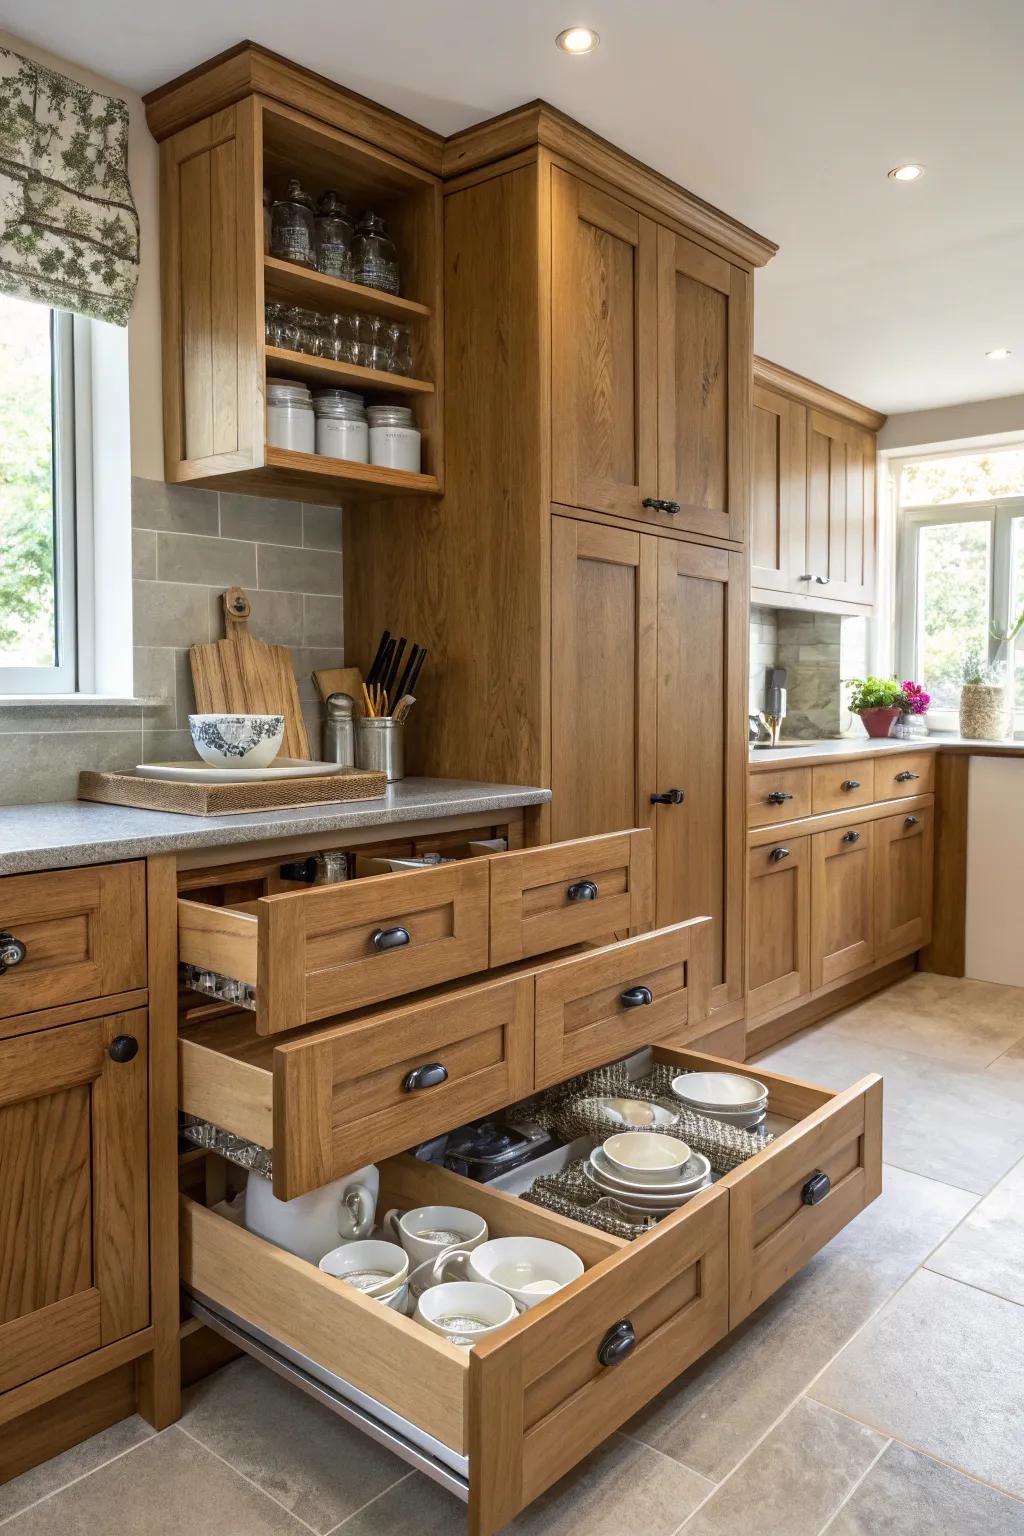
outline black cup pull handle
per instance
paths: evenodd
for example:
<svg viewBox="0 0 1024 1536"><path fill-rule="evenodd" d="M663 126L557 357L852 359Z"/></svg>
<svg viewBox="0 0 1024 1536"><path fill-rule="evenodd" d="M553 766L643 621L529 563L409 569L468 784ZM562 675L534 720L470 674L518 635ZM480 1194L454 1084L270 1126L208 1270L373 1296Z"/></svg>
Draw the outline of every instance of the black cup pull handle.
<svg viewBox="0 0 1024 1536"><path fill-rule="evenodd" d="M787 847L779 846L772 849L768 856L770 861L774 863L780 862L790 855L790 851Z"/></svg>
<svg viewBox="0 0 1024 1536"><path fill-rule="evenodd" d="M780 790L775 790L768 793L766 800L768 804L780 805L792 799L793 795L791 793Z"/></svg>
<svg viewBox="0 0 1024 1536"><path fill-rule="evenodd" d="M575 883L569 886L566 893L569 902L590 901L598 900L599 893L599 887L594 881L587 879Z"/></svg>
<svg viewBox="0 0 1024 1536"><path fill-rule="evenodd" d="M651 793L650 798L651 804L679 805L685 800L684 791L679 788L673 788L668 791L660 793Z"/></svg>
<svg viewBox="0 0 1024 1536"><path fill-rule="evenodd" d="M842 842L849 844L853 844L859 841L861 835L859 831L851 830L843 834Z"/></svg>
<svg viewBox="0 0 1024 1536"><path fill-rule="evenodd" d="M821 1170L816 1170L805 1183L801 1191L801 1200L804 1205L813 1206L822 1202L829 1195L831 1188L831 1183L828 1174Z"/></svg>
<svg viewBox="0 0 1024 1536"><path fill-rule="evenodd" d="M605 1335L598 1349L598 1360L603 1367L611 1367L620 1363L633 1351L637 1342L635 1330L630 1320L624 1319L615 1324Z"/></svg>
<svg viewBox="0 0 1024 1536"><path fill-rule="evenodd" d="M0 974L21 963L27 957L27 947L24 942L18 939L6 930L0 933Z"/></svg>
<svg viewBox="0 0 1024 1536"><path fill-rule="evenodd" d="M402 1086L404 1091L408 1092L440 1085L448 1079L448 1070L441 1062L433 1062L424 1064L410 1071L403 1080Z"/></svg>
<svg viewBox="0 0 1024 1536"><path fill-rule="evenodd" d="M373 933L371 941L374 948L380 952L407 946L411 941L409 931L403 927L395 927L386 929L378 929Z"/></svg>
<svg viewBox="0 0 1024 1536"><path fill-rule="evenodd" d="M620 1001L623 1007L632 1008L651 1005L653 1001L653 995L649 987L639 985L624 990L620 995Z"/></svg>
<svg viewBox="0 0 1024 1536"><path fill-rule="evenodd" d="M138 1053L139 1047L138 1041L133 1035L117 1035L109 1044L108 1053L111 1059L118 1063L127 1063L133 1060Z"/></svg>
<svg viewBox="0 0 1024 1536"><path fill-rule="evenodd" d="M842 782L841 789L845 792L849 792L861 787L861 782L854 779L847 779Z"/></svg>
<svg viewBox="0 0 1024 1536"><path fill-rule="evenodd" d="M911 815L907 815L904 820L904 826L907 828L912 828L918 824L918 817Z"/></svg>
<svg viewBox="0 0 1024 1536"><path fill-rule="evenodd" d="M903 783L918 779L921 776L917 773L909 770L905 770L898 773L895 777L896 783Z"/></svg>

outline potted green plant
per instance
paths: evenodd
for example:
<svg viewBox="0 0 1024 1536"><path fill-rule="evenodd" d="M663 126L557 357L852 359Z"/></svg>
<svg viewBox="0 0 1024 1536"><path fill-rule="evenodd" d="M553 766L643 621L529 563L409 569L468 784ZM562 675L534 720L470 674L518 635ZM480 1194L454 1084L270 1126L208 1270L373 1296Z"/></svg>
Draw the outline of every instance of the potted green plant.
<svg viewBox="0 0 1024 1536"><path fill-rule="evenodd" d="M963 738L978 740L1002 740L1007 733L1007 702L1000 664L990 662L979 645L972 643L965 653L961 671L962 683L959 712L960 733Z"/></svg>
<svg viewBox="0 0 1024 1536"><path fill-rule="evenodd" d="M868 735L874 738L888 737L895 721L908 704L900 684L894 679L884 679L870 676L865 679L853 679L849 707L850 711L860 715Z"/></svg>

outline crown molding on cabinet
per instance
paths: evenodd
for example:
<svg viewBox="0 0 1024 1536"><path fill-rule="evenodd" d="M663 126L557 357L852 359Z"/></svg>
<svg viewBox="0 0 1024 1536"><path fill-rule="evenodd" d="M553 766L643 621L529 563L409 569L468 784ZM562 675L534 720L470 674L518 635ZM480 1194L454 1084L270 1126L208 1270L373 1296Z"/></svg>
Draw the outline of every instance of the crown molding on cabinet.
<svg viewBox="0 0 1024 1536"><path fill-rule="evenodd" d="M887 416L837 393L764 358L755 356L753 377L755 386L759 385L783 393L813 409L827 412L874 432L879 431L886 421Z"/></svg>

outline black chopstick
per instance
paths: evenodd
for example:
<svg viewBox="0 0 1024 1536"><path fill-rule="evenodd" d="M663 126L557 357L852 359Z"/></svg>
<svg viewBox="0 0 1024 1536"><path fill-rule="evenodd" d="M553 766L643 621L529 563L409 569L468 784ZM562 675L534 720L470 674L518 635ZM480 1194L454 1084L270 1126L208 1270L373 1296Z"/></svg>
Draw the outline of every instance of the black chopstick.
<svg viewBox="0 0 1024 1536"><path fill-rule="evenodd" d="M371 685L377 681L378 675L391 633L384 628L376 654L365 679L366 685Z"/></svg>
<svg viewBox="0 0 1024 1536"><path fill-rule="evenodd" d="M422 648L417 659L414 667L402 692L413 694L424 662L428 653L426 648Z"/></svg>
<svg viewBox="0 0 1024 1536"><path fill-rule="evenodd" d="M408 692L408 680L415 665L420 648L413 642L400 682L397 686L394 696L397 702Z"/></svg>
<svg viewBox="0 0 1024 1536"><path fill-rule="evenodd" d="M384 680L385 690L393 701L396 697L393 691L402 657L406 644L406 637L400 637L397 643L392 660Z"/></svg>

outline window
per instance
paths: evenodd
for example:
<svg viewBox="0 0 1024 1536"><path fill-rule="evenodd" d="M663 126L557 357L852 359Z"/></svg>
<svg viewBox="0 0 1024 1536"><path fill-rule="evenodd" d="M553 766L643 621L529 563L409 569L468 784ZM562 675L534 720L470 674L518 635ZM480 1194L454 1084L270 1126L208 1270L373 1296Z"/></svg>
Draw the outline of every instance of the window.
<svg viewBox="0 0 1024 1536"><path fill-rule="evenodd" d="M1014 642L1001 641L1024 610L1024 448L995 452L954 455L900 464L897 483L899 544L897 598L897 647L900 675L916 677L932 696L931 719L936 728L956 729L963 657L973 647L1002 671L1013 690L1017 731L1024 734L1024 626Z"/></svg>
<svg viewBox="0 0 1024 1536"><path fill-rule="evenodd" d="M7 296L0 296L0 693L72 693L78 685L76 602L76 542L74 454L74 320L70 314Z"/></svg>

